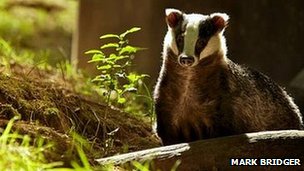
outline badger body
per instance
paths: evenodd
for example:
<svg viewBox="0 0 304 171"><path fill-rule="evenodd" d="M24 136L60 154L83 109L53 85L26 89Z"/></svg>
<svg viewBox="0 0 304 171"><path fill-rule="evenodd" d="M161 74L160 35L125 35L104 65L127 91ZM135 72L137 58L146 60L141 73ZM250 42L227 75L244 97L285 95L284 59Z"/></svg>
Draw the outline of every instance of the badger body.
<svg viewBox="0 0 304 171"><path fill-rule="evenodd" d="M257 131L288 129L302 129L303 125L300 112L290 96L278 85L268 77L259 72L249 68L238 65L234 63L226 57L226 49L225 40L223 34L224 29L227 25L229 17L225 14L217 13L209 15L193 14L187 14L175 9L166 9L166 18L168 29L164 42L163 59L161 70L154 92L155 108L157 116L157 132L164 145L193 141L201 139L217 137Z"/></svg>

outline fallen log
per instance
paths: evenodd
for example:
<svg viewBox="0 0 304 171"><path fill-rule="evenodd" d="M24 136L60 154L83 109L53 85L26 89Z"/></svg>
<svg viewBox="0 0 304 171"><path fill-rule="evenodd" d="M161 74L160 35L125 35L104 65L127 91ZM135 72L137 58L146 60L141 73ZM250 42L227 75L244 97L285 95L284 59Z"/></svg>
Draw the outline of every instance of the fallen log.
<svg viewBox="0 0 304 171"><path fill-rule="evenodd" d="M181 162L177 169L182 171L215 170L304 170L304 131L290 130L283 130L281 131L273 131L250 133L232 136L224 137L193 142L160 147L141 151L124 154L105 158L97 159L96 161L103 165L111 163L115 165L119 165L125 163L136 160L141 162L148 161L153 161L154 166L151 168L154 170L159 169L163 171L170 170L177 161ZM297 159L295 160L286 160L288 159ZM243 159L250 159L248 160L241 160Z"/></svg>

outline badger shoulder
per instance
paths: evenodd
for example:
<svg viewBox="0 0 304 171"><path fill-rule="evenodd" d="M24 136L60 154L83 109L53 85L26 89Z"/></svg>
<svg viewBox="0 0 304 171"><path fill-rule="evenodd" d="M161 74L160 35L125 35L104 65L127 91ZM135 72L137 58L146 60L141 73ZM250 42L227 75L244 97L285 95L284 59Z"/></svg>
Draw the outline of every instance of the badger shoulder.
<svg viewBox="0 0 304 171"><path fill-rule="evenodd" d="M252 68L240 65L237 64L229 60L227 61L229 72L230 70L230 78L234 81L236 85L239 89L252 88L256 89L264 94L270 95L274 99L278 99L282 98L286 100L290 98L292 100L291 98L282 87L269 77L266 75Z"/></svg>
<svg viewBox="0 0 304 171"><path fill-rule="evenodd" d="M270 118L273 117L280 118L280 116L283 120L286 116L294 118L293 121L300 121L299 124L295 123L294 127L299 128L303 127L302 116L297 106L294 102L291 96L279 85L269 77L262 73L254 69L236 64L229 60L227 62L229 71L228 76L229 84L233 99L238 103L243 105L239 106L241 112L251 111L256 111L262 118L264 114ZM283 122L287 122L291 119L285 118L287 120ZM241 109L241 108L247 108L248 109Z"/></svg>

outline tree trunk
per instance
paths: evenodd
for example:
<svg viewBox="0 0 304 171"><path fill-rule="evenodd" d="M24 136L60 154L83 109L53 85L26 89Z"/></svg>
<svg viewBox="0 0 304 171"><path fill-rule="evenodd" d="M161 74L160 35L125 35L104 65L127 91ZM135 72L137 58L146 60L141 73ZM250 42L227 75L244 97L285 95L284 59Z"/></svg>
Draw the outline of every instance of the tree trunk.
<svg viewBox="0 0 304 171"><path fill-rule="evenodd" d="M102 165L109 163L120 164L132 161L132 160L143 161L153 160L154 165L152 170L160 169L164 171L170 170L175 163L179 160L181 162L177 169L178 170L186 171L207 170L304 170L302 162L304 161L304 131L288 130L281 131L274 131L251 133L213 139L197 141L198 142L185 143L140 151L120 155L111 157L98 159L96 160ZM299 159L302 166L262 166L259 159ZM257 159L257 166L231 166L230 164L232 159L243 158Z"/></svg>

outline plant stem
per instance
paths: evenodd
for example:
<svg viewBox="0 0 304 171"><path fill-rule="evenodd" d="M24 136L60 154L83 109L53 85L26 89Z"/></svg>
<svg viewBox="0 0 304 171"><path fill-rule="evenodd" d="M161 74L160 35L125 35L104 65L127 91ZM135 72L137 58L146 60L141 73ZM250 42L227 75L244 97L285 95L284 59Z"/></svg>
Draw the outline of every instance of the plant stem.
<svg viewBox="0 0 304 171"><path fill-rule="evenodd" d="M108 94L107 95L107 99L106 101L107 103L104 115L103 130L103 140L105 141L107 137L107 130L106 126L107 116L111 102L110 104L110 98L112 90L109 90Z"/></svg>
<svg viewBox="0 0 304 171"><path fill-rule="evenodd" d="M145 83L143 81L143 85L146 92L150 100L150 119L151 125L152 127L155 120L154 104L154 101L149 89Z"/></svg>

